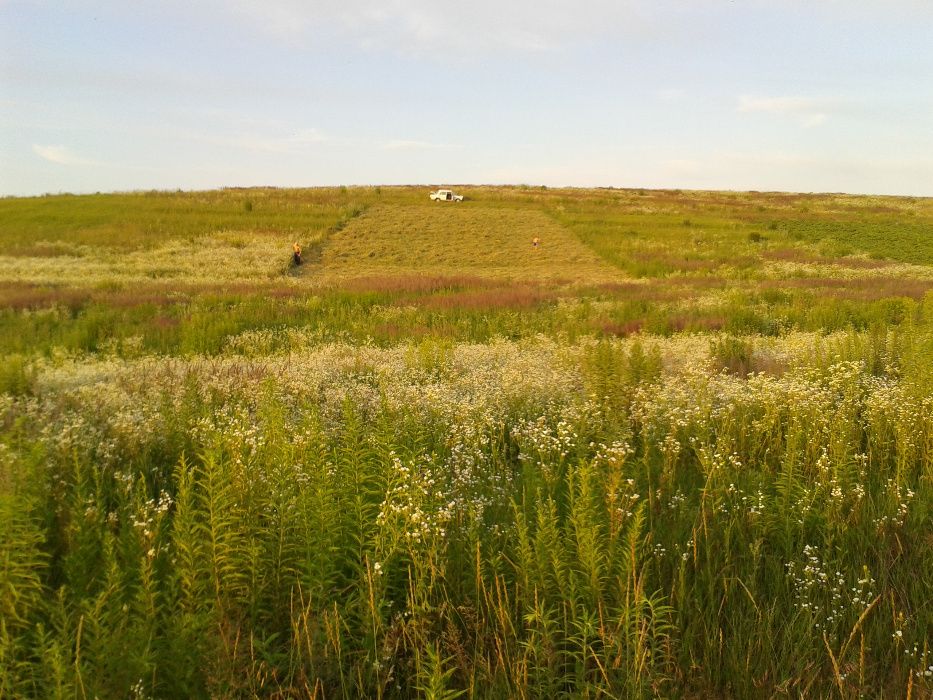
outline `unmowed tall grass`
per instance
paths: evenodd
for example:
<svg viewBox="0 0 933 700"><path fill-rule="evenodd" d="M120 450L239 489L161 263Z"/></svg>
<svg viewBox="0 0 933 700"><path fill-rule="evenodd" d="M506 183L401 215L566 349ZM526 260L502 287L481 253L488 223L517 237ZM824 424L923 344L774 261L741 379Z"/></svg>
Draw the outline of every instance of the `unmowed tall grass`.
<svg viewBox="0 0 933 700"><path fill-rule="evenodd" d="M766 193L470 188L459 210L427 205L424 189L384 187L68 196L0 202L0 697L617 698L930 697L933 693L933 369L933 279L920 237L933 220L930 200ZM215 274L192 254L205 246L231 263ZM551 242L586 263L577 279L566 257L546 255ZM293 240L305 246L307 266L286 265ZM544 255L532 259L528 237L541 230Z"/></svg>
<svg viewBox="0 0 933 700"><path fill-rule="evenodd" d="M10 697L361 697L489 697L824 696L921 697L930 692L931 566L931 409L928 331L709 340L701 336L637 340L450 345L432 341L386 349L333 345L291 354L192 360L146 359L38 367L29 393L4 399L2 465L1 688Z"/></svg>

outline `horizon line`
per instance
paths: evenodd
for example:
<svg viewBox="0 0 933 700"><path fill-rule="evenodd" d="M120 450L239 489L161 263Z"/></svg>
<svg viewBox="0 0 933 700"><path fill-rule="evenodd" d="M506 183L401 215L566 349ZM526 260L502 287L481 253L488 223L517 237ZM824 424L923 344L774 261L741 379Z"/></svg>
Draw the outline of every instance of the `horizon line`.
<svg viewBox="0 0 933 700"><path fill-rule="evenodd" d="M50 191L27 194L0 194L0 199L33 199L54 197L145 194L149 193L172 194L207 192L219 192L227 190L294 190L355 189L384 187L389 188L454 188L488 188L550 190L602 190L697 193L760 194L819 197L824 196L877 197L907 199L933 199L933 195L920 195L897 193L837 191L812 191L677 187L598 185L549 185L524 182L520 183L370 183L311 185L222 185L200 188L168 187L136 188L121 190L68 190Z"/></svg>

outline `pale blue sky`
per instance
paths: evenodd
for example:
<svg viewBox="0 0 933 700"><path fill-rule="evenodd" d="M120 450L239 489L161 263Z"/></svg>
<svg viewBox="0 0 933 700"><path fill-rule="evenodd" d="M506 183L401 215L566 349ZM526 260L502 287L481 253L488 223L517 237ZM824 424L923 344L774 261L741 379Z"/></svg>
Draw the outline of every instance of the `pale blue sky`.
<svg viewBox="0 0 933 700"><path fill-rule="evenodd" d="M267 185L509 183L884 193L933 196L933 0L629 0L428 2L421 0L206 0L186 2L0 0L0 194Z"/></svg>

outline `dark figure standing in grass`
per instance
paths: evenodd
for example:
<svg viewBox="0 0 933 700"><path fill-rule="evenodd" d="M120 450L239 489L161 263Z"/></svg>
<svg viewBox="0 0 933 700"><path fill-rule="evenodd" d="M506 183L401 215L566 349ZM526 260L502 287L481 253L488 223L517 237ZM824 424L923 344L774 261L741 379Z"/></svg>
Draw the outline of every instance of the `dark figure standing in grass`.
<svg viewBox="0 0 933 700"><path fill-rule="evenodd" d="M293 261L296 266L302 265L301 249L297 241L293 246Z"/></svg>

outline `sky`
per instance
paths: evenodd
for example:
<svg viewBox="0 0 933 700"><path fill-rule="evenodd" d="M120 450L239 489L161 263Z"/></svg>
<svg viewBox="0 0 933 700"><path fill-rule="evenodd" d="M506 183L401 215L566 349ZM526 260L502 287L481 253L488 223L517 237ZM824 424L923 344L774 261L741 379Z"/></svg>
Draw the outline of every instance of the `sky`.
<svg viewBox="0 0 933 700"><path fill-rule="evenodd" d="M0 0L0 195L273 185L294 186L389 184L506 184L869 193L933 196L933 2L927 0L476 0L458 3L416 0Z"/></svg>

